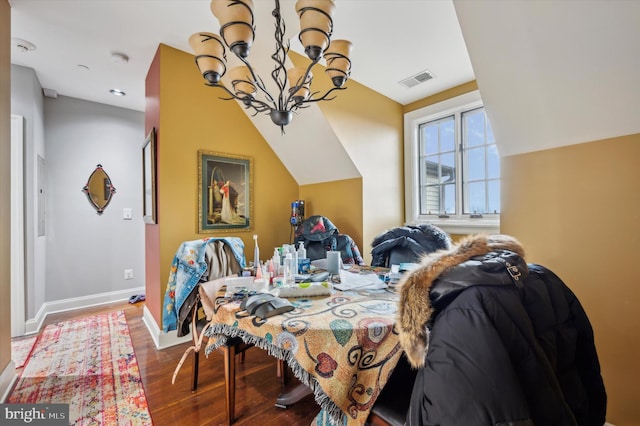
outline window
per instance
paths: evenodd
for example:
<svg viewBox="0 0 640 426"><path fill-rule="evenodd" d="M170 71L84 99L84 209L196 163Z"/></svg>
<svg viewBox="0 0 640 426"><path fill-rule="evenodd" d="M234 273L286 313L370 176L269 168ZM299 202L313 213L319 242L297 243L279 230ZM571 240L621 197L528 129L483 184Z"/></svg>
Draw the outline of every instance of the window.
<svg viewBox="0 0 640 426"><path fill-rule="evenodd" d="M431 222L451 233L462 233L483 231L499 232L500 196L500 161L492 130L477 91L406 114L405 119L405 153L407 216L407 223Z"/></svg>

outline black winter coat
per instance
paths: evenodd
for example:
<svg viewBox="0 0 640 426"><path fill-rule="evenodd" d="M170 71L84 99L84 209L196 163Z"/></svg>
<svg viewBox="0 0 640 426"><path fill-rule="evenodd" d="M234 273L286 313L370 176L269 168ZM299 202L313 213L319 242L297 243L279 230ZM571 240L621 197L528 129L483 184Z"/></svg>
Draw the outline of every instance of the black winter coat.
<svg viewBox="0 0 640 426"><path fill-rule="evenodd" d="M423 224L419 225L409 225L388 230L376 236L372 242L372 257L371 266L378 266L389 267L388 263L388 259L392 250L400 248L404 248L413 254L413 258L420 259L422 255L442 249L449 249L451 245L451 239L444 231L430 224Z"/></svg>
<svg viewBox="0 0 640 426"><path fill-rule="evenodd" d="M533 426L604 425L606 409L606 396L591 326L586 314L577 298L555 274L542 266L525 263L522 249L515 240L493 240L482 237L463 242L450 251L438 254L422 263L420 269L412 272L403 285L400 298L409 305L400 308L401 342L411 362L422 366L417 375L407 419L408 426L426 425L459 426L482 425ZM425 308L410 300L428 295L429 312L426 316L416 313ZM407 326L411 318L429 326L430 333L421 337L419 327ZM419 359L420 350L426 350L426 358Z"/></svg>

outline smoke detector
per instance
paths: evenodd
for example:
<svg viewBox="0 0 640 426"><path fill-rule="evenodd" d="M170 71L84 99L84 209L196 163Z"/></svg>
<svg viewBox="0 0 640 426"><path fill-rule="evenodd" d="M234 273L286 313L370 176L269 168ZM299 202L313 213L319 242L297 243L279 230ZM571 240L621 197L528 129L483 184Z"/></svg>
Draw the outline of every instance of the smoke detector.
<svg viewBox="0 0 640 426"><path fill-rule="evenodd" d="M433 74L429 70L424 70L410 77L404 79L398 82L408 88L412 88L419 84L423 83L429 80L434 78Z"/></svg>
<svg viewBox="0 0 640 426"><path fill-rule="evenodd" d="M33 51L37 49L35 45L32 43L26 40L18 38L12 38L12 43L18 50L22 52L26 52Z"/></svg>

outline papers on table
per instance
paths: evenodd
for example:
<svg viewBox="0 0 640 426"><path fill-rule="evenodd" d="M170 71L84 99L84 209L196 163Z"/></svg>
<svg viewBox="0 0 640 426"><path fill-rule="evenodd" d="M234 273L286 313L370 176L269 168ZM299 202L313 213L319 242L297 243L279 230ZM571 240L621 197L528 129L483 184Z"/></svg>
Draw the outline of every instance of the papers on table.
<svg viewBox="0 0 640 426"><path fill-rule="evenodd" d="M419 266L417 263L402 263L398 265L392 265L389 274L389 286L393 287L397 285L400 281L405 272L413 270Z"/></svg>
<svg viewBox="0 0 640 426"><path fill-rule="evenodd" d="M371 290L376 289L383 289L388 286L379 278L377 274L368 272L352 272L344 270L340 270L340 282L333 285L335 289L343 291L352 290L362 290L367 289Z"/></svg>
<svg viewBox="0 0 640 426"><path fill-rule="evenodd" d="M286 287L277 287L269 292L279 297L290 298L321 296L327 296L331 294L331 289L329 283L325 281L326 282L313 282L297 283L294 285Z"/></svg>

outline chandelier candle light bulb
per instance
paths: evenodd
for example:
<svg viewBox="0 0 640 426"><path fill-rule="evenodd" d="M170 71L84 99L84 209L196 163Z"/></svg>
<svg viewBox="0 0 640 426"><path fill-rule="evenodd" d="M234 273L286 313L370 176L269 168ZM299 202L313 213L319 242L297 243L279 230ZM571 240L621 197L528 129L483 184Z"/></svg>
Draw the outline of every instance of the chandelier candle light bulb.
<svg viewBox="0 0 640 426"><path fill-rule="evenodd" d="M249 69L245 66L238 66L229 70L229 75L231 79L233 88L236 95L237 96L244 99L252 99L256 93L256 88L251 78L251 74Z"/></svg>
<svg viewBox="0 0 640 426"><path fill-rule="evenodd" d="M295 112L313 102L333 100L330 94L337 90L345 90L344 85L350 74L350 61L351 43L345 40L331 40L335 7L333 0L298 0L295 7L300 21L299 39L305 49L305 53L311 61L307 68L295 67L287 70L286 63L290 44L284 40L285 24L280 13L280 1L275 0L275 8L272 13L275 20L275 34L276 48L271 57L277 65L270 74L278 89L278 93L272 94L250 64L248 59L255 36L253 0L211 0L211 11L220 24L220 36L212 33L200 32L191 36L189 42L195 53L195 61L207 85L223 89L230 97L221 99L241 101L247 109L253 109L255 115L262 113L270 115L272 121L284 131L284 126L290 123ZM327 72L334 86L319 97L311 89L313 74L310 69L325 57L327 64ZM232 90L221 84L221 78L226 72L226 60L225 45L245 65L229 70Z"/></svg>

